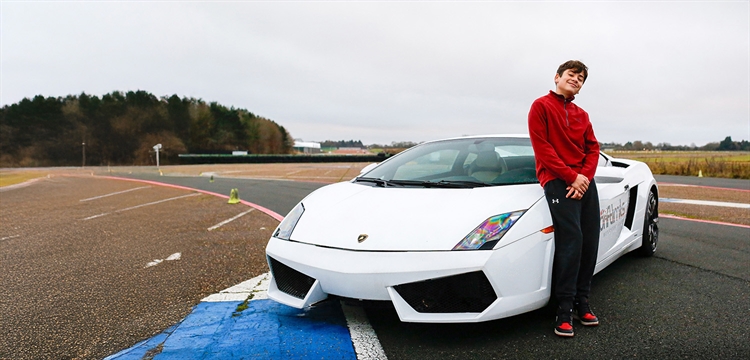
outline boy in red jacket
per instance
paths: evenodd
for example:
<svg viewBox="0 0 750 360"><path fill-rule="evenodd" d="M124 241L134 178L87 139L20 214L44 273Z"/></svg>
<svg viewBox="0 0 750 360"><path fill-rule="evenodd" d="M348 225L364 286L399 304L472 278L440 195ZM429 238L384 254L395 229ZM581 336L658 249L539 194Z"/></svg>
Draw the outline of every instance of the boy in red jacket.
<svg viewBox="0 0 750 360"><path fill-rule="evenodd" d="M598 326L598 319L590 309L588 299L598 251L600 226L600 213L597 190L594 179L599 156L599 146L587 113L572 102L587 78L588 69L582 62L572 60L560 65L554 78L556 89L533 102L528 117L528 127L535 155L537 176L544 191L550 210L554 226L555 248L553 271L554 295L559 305L557 312L555 331L556 335L569 337L574 335L572 317L578 318L584 326Z"/></svg>

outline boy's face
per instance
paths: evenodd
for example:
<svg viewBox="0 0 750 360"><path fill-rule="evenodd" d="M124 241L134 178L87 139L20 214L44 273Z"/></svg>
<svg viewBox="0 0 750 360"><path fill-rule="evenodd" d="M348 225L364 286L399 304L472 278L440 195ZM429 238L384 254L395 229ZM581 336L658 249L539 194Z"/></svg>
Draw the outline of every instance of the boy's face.
<svg viewBox="0 0 750 360"><path fill-rule="evenodd" d="M565 98L569 98L579 93L580 90L583 85L584 81L583 73L575 73L572 69L568 69L564 71L562 76L556 73L555 75L556 93L563 95Z"/></svg>

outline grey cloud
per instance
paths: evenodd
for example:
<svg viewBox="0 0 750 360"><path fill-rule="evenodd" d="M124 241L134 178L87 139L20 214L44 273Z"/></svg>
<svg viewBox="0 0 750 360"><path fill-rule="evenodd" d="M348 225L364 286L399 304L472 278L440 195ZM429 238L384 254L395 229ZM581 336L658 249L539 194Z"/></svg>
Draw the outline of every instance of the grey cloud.
<svg viewBox="0 0 750 360"><path fill-rule="evenodd" d="M2 22L2 106L33 95L58 96L83 92L101 94L115 90L146 90L159 95L191 96L243 108L281 123L295 136L308 140L361 139L366 143L430 139L468 134L525 132L528 107L532 101L552 88L555 68L566 59L580 59L588 64L592 73L576 102L590 112L599 140L622 142L633 140L699 145L725 138L750 139L749 22L747 4L733 2L711 3L706 2L498 3L331 2L291 3L222 2L218 3L140 2L3 3Z"/></svg>

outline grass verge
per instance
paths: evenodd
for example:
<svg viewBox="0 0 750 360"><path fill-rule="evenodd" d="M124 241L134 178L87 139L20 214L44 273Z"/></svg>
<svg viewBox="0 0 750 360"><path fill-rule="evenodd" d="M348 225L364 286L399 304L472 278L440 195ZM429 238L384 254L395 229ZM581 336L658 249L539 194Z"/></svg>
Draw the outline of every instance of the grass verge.
<svg viewBox="0 0 750 360"><path fill-rule="evenodd" d="M46 173L40 172L12 172L0 171L0 187L12 185L22 183L29 180L46 176Z"/></svg>

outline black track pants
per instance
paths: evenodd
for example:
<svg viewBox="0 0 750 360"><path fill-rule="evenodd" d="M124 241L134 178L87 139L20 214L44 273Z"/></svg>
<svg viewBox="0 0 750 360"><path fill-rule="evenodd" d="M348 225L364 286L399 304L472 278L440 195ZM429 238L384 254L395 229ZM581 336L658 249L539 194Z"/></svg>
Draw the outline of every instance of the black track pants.
<svg viewBox="0 0 750 360"><path fill-rule="evenodd" d="M544 191L550 210L554 226L555 248L553 271L554 296L561 306L571 306L576 298L589 297L591 283L596 263L599 242L600 226L600 213L597 188L593 179L581 200L566 198L566 183L562 180L556 179L545 184Z"/></svg>

